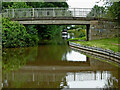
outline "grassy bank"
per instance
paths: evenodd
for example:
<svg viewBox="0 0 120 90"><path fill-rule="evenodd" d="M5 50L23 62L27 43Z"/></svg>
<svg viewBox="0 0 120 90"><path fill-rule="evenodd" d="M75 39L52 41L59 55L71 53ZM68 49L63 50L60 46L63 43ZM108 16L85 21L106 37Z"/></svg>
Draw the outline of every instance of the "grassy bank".
<svg viewBox="0 0 120 90"><path fill-rule="evenodd" d="M85 41L86 40L86 36L85 36L81 38L76 38L66 40L68 41L77 41L84 40Z"/></svg>
<svg viewBox="0 0 120 90"><path fill-rule="evenodd" d="M120 44L119 42L118 44L119 38L110 38L108 39L95 40L87 41L70 41L76 43L77 43L88 46L92 46L101 48L106 49L112 50L112 51L116 52L120 52L119 48Z"/></svg>
<svg viewBox="0 0 120 90"><path fill-rule="evenodd" d="M67 30L68 33L75 33L76 31L76 29L71 29L73 30Z"/></svg>

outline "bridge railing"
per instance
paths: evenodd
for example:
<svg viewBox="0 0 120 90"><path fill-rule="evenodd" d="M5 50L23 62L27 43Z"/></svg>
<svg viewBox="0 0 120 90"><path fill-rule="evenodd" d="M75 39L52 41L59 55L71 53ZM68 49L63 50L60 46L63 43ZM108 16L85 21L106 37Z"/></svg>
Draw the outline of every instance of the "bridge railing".
<svg viewBox="0 0 120 90"><path fill-rule="evenodd" d="M95 17L99 14L96 13L96 11L92 12L92 15L90 15L92 8L21 8L17 9L5 9L3 15L3 17L16 18L32 17L36 18L43 17ZM102 15L101 12L100 15Z"/></svg>

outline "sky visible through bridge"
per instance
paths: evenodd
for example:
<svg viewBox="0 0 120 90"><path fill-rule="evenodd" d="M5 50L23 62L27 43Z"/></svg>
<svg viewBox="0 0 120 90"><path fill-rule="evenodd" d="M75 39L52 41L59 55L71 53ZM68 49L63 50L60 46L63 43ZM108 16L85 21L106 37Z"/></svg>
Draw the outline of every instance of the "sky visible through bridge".
<svg viewBox="0 0 120 90"><path fill-rule="evenodd" d="M95 4L96 5L103 6L104 3L102 1L98 0L66 0L70 8L93 8ZM97 3L98 1L99 3ZM100 1L101 2L99 2L99 1Z"/></svg>

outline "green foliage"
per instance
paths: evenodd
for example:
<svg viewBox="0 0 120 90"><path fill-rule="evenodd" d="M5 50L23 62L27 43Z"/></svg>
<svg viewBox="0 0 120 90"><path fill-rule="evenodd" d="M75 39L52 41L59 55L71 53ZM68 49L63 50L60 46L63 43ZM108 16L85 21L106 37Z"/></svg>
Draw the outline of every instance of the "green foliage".
<svg viewBox="0 0 120 90"><path fill-rule="evenodd" d="M86 36L79 38L74 38L66 40L68 41L85 41L86 40Z"/></svg>
<svg viewBox="0 0 120 90"><path fill-rule="evenodd" d="M17 23L18 22L13 22L8 19L3 18L3 22L2 25L3 23L2 32L2 41L3 47L10 47L23 46L25 43L25 38L27 37L27 33L25 27L24 26Z"/></svg>
<svg viewBox="0 0 120 90"><path fill-rule="evenodd" d="M8 19L4 18L3 17L3 21L2 25L3 23L2 28L2 43L3 47L21 47L28 46L32 46L36 44L38 43L35 41L39 41L34 37L34 38L28 33L27 32L25 27L17 22L13 22Z"/></svg>
<svg viewBox="0 0 120 90"><path fill-rule="evenodd" d="M97 17L95 18L100 17L104 17L106 12L104 7L101 7L97 5L96 5L92 8L91 12L86 16L89 17Z"/></svg>
<svg viewBox="0 0 120 90"><path fill-rule="evenodd" d="M2 56L3 56L2 59L2 68L4 73L8 73L9 71L16 70L25 65L27 61L35 61L35 59L37 55L37 47L31 47L27 48L18 48L20 49L16 48L9 48L3 49Z"/></svg>
<svg viewBox="0 0 120 90"><path fill-rule="evenodd" d="M7 7L10 8L32 8L32 7L27 5L27 3L23 2L15 2L10 6Z"/></svg>
<svg viewBox="0 0 120 90"><path fill-rule="evenodd" d="M105 18L116 19L118 19L119 24L120 22L120 1L118 0L117 1L111 0L101 0L104 2L104 6L106 9L106 11Z"/></svg>
<svg viewBox="0 0 120 90"><path fill-rule="evenodd" d="M69 33L73 33L77 30L73 29L71 29L66 31Z"/></svg>
<svg viewBox="0 0 120 90"><path fill-rule="evenodd" d="M67 31L68 33L74 33L74 36L75 38L81 38L86 36L86 30L85 29L82 29L82 27L78 27L76 29L71 29ZM83 26L84 27L84 26Z"/></svg>
<svg viewBox="0 0 120 90"><path fill-rule="evenodd" d="M84 31L80 32L79 38L85 37L86 35Z"/></svg>
<svg viewBox="0 0 120 90"><path fill-rule="evenodd" d="M50 7L68 7L68 4L65 2L27 2L28 5L34 7L32 8L37 8Z"/></svg>
<svg viewBox="0 0 120 90"><path fill-rule="evenodd" d="M35 27L37 26L34 25L29 25L25 26L26 28L26 30L29 35L31 39L31 41L27 43L29 43L29 46L34 45L32 44L37 45L39 40L38 35L38 31Z"/></svg>
<svg viewBox="0 0 120 90"><path fill-rule="evenodd" d="M45 39L50 40L55 38L60 37L61 30L64 28L59 25L37 25L37 28L40 39Z"/></svg>
<svg viewBox="0 0 120 90"><path fill-rule="evenodd" d="M120 0L119 2L115 2L110 6L108 8L107 16L113 18L114 19L115 18L120 20Z"/></svg>
<svg viewBox="0 0 120 90"><path fill-rule="evenodd" d="M75 29L71 29L67 31L69 33L70 37L68 40L69 41L73 41L86 40L86 26L84 25L75 25L73 28Z"/></svg>
<svg viewBox="0 0 120 90"><path fill-rule="evenodd" d="M7 9L7 8L12 6L13 4L13 2L2 2L2 9Z"/></svg>

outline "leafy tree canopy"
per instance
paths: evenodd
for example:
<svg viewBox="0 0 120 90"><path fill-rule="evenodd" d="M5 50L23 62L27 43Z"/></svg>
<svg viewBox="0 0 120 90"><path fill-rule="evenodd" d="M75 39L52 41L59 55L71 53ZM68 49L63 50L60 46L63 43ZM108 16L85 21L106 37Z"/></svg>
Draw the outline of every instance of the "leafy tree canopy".
<svg viewBox="0 0 120 90"><path fill-rule="evenodd" d="M32 7L27 5L27 3L23 2L16 2L18 3L14 2L12 6L8 8L32 8Z"/></svg>
<svg viewBox="0 0 120 90"><path fill-rule="evenodd" d="M32 8L37 8L50 7L68 7L68 4L65 2L28 2L27 4L30 6L34 7Z"/></svg>

